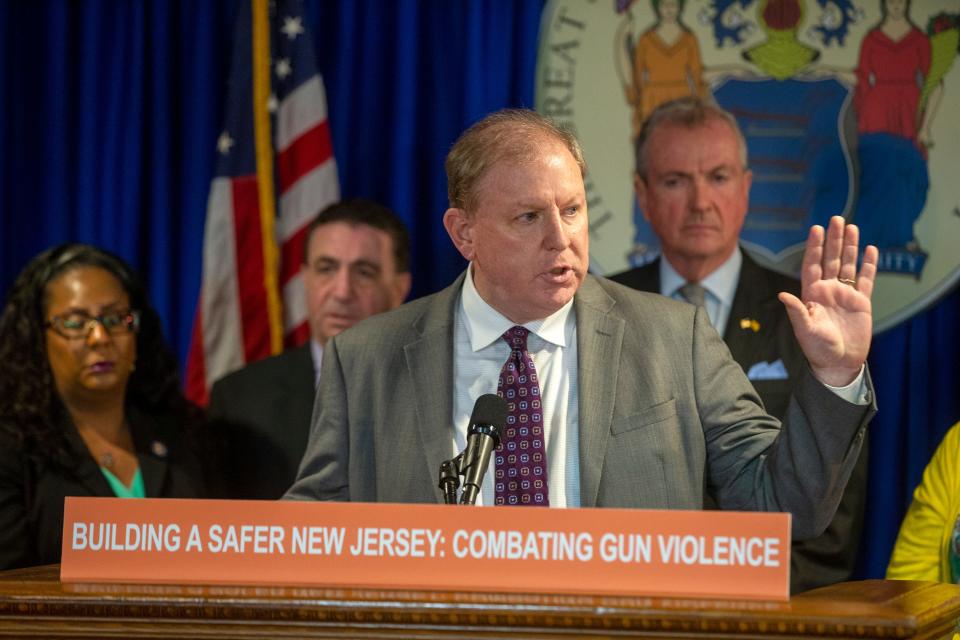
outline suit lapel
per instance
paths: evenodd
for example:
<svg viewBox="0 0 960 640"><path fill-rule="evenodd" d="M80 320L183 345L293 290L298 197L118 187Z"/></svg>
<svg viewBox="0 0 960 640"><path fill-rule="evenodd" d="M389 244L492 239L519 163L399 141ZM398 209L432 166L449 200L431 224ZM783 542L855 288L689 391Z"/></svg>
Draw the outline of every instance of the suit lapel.
<svg viewBox="0 0 960 640"><path fill-rule="evenodd" d="M159 497L165 483L168 469L169 444L163 436L165 431L160 424L154 424L153 419L131 409L129 415L134 444L143 480L146 497Z"/></svg>
<svg viewBox="0 0 960 640"><path fill-rule="evenodd" d="M456 316L456 308L464 276L462 273L454 284L442 291L424 313L413 325L418 337L404 345L407 374L413 385L415 396L412 400L416 408L421 450L426 459L427 469L438 470L441 463L450 458L452 437L451 422L453 411L452 403L454 374L453 369L453 328ZM438 487L434 489L438 503L443 497ZM419 459L412 461L413 468L422 463Z"/></svg>
<svg viewBox="0 0 960 640"><path fill-rule="evenodd" d="M613 413L625 320L611 312L615 303L591 276L587 276L576 296L575 307L577 322L579 415L579 438L581 506L594 507L596 503Z"/></svg>
<svg viewBox="0 0 960 640"><path fill-rule="evenodd" d="M167 461L166 457L161 458L154 455L150 452L142 452L138 451L138 458L142 475L146 497L160 497L167 470Z"/></svg>
<svg viewBox="0 0 960 640"><path fill-rule="evenodd" d="M113 496L113 491L100 469L97 462L91 455L89 450L83 441L72 421L67 421L65 428L69 444L76 454L77 466L75 470L77 480L89 491L91 496Z"/></svg>
<svg viewBox="0 0 960 640"><path fill-rule="evenodd" d="M656 293L661 293L660 274L660 256L649 263L631 270L629 279L622 282L638 290Z"/></svg>
<svg viewBox="0 0 960 640"><path fill-rule="evenodd" d="M778 291L773 290L764 273L748 254L744 251L742 265L738 285L725 331L724 339L734 358L745 370L757 361L758 356L770 353L772 348L767 343L775 338L774 328L781 303L777 297Z"/></svg>

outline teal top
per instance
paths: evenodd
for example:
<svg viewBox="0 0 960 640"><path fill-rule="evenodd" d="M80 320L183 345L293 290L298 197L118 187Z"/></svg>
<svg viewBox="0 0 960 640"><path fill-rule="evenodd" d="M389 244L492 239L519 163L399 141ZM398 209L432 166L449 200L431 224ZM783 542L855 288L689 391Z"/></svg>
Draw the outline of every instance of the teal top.
<svg viewBox="0 0 960 640"><path fill-rule="evenodd" d="M121 482L114 474L104 467L99 467L102 473L110 485L115 495L120 498L145 498L145 489L141 472L138 466L129 488Z"/></svg>

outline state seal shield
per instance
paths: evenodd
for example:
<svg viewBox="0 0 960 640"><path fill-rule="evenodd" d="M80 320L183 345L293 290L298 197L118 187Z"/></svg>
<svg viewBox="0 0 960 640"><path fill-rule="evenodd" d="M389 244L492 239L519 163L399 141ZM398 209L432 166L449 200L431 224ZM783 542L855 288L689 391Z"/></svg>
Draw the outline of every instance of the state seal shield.
<svg viewBox="0 0 960 640"><path fill-rule="evenodd" d="M650 260L658 254L657 240L638 209L632 192L633 140L644 117L661 102L687 94L709 95L736 117L746 137L754 182L741 242L762 262L783 272L796 273L808 228L838 214L860 225L862 242L877 245L882 254L874 301L876 330L888 328L929 305L952 287L960 275L960 172L960 67L957 63L960 9L955 0L863 0L550 0L544 10L537 72L536 109L575 131L583 143L589 171L586 184L591 220L591 269L607 275Z"/></svg>

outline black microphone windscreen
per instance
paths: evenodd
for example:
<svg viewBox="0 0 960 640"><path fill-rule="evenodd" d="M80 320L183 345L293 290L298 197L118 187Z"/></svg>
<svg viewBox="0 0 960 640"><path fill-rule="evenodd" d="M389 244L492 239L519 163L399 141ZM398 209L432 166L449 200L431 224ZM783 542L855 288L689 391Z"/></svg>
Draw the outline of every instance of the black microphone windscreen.
<svg viewBox="0 0 960 640"><path fill-rule="evenodd" d="M470 425L484 424L496 426L497 428L502 430L506 422L507 416L507 404L505 400L496 394L486 394L479 397L476 402L470 420Z"/></svg>

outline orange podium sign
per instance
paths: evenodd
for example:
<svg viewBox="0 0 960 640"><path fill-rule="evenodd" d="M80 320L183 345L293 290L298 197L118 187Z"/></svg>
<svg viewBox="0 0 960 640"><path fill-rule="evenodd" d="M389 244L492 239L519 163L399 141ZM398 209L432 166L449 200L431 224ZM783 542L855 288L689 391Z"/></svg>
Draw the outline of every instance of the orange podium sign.
<svg viewBox="0 0 960 640"><path fill-rule="evenodd" d="M789 596L790 514L604 509L549 509L526 507L476 507L433 505L158 499L66 498L61 569L62 582L118 582L275 585L612 595L640 595L788 600Z"/></svg>

